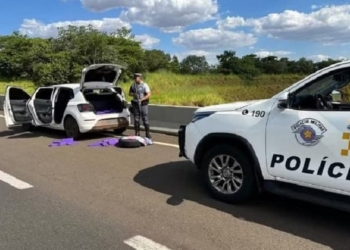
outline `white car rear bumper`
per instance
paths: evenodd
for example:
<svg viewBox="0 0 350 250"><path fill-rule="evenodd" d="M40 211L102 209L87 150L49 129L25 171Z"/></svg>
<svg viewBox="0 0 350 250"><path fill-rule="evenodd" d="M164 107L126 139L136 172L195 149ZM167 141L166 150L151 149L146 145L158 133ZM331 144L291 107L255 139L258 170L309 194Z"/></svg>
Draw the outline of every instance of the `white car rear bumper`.
<svg viewBox="0 0 350 250"><path fill-rule="evenodd" d="M97 131L99 131L128 128L130 121L130 115L125 113L117 114L110 114L96 115L92 113L93 114L82 114L79 120L79 124L80 132L83 133Z"/></svg>

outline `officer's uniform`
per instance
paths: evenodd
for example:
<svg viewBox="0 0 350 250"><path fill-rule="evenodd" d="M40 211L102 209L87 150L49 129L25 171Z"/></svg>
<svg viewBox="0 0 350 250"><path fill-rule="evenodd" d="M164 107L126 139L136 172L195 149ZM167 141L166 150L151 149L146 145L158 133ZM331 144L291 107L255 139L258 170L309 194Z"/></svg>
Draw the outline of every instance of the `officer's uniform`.
<svg viewBox="0 0 350 250"><path fill-rule="evenodd" d="M133 94L136 93L138 97L133 97L131 103L133 110L134 119L135 135L140 135L140 118L143 118L142 119L146 134L146 137L151 138L150 131L150 127L148 117L148 109L149 99L139 102L143 97L147 95L148 92L150 92L150 88L149 88L148 84L142 81L142 82L138 84L135 81L131 86L129 92ZM140 74L135 74L135 76L143 76Z"/></svg>

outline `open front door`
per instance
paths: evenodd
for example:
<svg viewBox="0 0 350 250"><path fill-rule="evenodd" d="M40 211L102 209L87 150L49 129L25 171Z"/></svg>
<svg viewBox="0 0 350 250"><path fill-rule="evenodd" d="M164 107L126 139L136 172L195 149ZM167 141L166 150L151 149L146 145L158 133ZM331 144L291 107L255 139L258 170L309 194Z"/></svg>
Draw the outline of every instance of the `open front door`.
<svg viewBox="0 0 350 250"><path fill-rule="evenodd" d="M17 87L8 86L6 89L4 104L4 112L6 125L7 127L11 127L19 125L26 123L31 123L32 119L29 112L27 108L27 103L30 98L30 95L23 90Z"/></svg>

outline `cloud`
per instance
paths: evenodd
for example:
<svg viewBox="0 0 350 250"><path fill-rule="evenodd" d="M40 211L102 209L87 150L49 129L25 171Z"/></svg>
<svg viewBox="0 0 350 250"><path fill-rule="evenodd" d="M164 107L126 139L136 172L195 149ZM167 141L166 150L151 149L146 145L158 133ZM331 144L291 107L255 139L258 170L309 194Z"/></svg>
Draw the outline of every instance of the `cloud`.
<svg viewBox="0 0 350 250"><path fill-rule="evenodd" d="M288 51L271 51L261 50L263 51L255 52L254 54L261 58L267 57L270 56L275 56L279 58L284 57L285 57L292 54L292 52Z"/></svg>
<svg viewBox="0 0 350 250"><path fill-rule="evenodd" d="M104 18L100 20L87 20L65 21L46 24L39 21L35 19L24 19L19 30L23 34L35 37L57 37L57 27L67 27L70 25L81 26L85 26L91 24L95 28L102 31L107 31L109 32L116 31L116 29L124 27L131 28L130 24L124 21L119 18Z"/></svg>
<svg viewBox="0 0 350 250"><path fill-rule="evenodd" d="M319 54L315 55L312 55L307 58L315 62L327 61L328 59L341 60L339 61L349 60L346 58L341 56L336 58L333 58L327 55Z"/></svg>
<svg viewBox="0 0 350 250"><path fill-rule="evenodd" d="M135 40L136 40L140 41L143 48L147 49L151 49L152 47L160 42L160 39L156 38L146 34L142 34L144 35L135 35Z"/></svg>
<svg viewBox="0 0 350 250"><path fill-rule="evenodd" d="M222 20L218 20L216 23L217 27L221 29L233 29L237 27L245 26L246 22L244 18L237 16L239 17L227 17L226 19Z"/></svg>
<svg viewBox="0 0 350 250"><path fill-rule="evenodd" d="M216 51L218 50L222 51L226 48L235 48L247 46L250 46L256 43L257 39L251 34L247 34L242 32L238 32L228 31L217 29L208 28L202 29L190 30L179 34L177 38L172 39L174 44L183 46L190 50Z"/></svg>
<svg viewBox="0 0 350 250"><path fill-rule="evenodd" d="M247 26L252 27L257 34L265 35L276 38L289 40L310 41L321 43L325 45L344 44L350 43L350 4L345 5L331 6L325 6L317 9L314 5L314 11L307 13L300 12L293 10L286 10L280 13L272 13L266 16L259 18L244 19L240 17L227 17L226 19L216 22L218 27L230 29L242 26Z"/></svg>
<svg viewBox="0 0 350 250"><path fill-rule="evenodd" d="M194 0L190 1L186 0L161 0L163 1L155 0L148 0L144 1L140 0L81 0L82 4L87 8L91 10L100 12L118 8L124 9L120 17L124 20L133 23L137 23L142 25L161 28L160 29L165 32L180 32L185 27L189 25L213 19L218 11L218 7L217 0Z"/></svg>
<svg viewBox="0 0 350 250"><path fill-rule="evenodd" d="M326 7L328 7L328 5L324 4L320 5L311 5L311 9L314 10L320 9Z"/></svg>

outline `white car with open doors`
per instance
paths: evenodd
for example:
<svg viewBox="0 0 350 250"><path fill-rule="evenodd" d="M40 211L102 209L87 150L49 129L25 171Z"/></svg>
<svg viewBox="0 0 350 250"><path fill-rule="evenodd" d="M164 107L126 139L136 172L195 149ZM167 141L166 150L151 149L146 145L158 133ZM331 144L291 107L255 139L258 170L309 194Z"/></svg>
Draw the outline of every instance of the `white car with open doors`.
<svg viewBox="0 0 350 250"><path fill-rule="evenodd" d="M186 157L203 172L203 181L209 192L216 198L227 202L238 203L248 200L254 195L264 191L270 192L340 209L350 212L350 106L348 93L350 85L350 61L343 61L318 71L297 82L269 99L240 102L209 106L197 109L192 120L189 124L181 126L179 130L179 141L180 157ZM341 100L336 101L334 96L341 94Z"/></svg>
<svg viewBox="0 0 350 250"><path fill-rule="evenodd" d="M27 130L32 126L39 127L46 127L59 130L64 130L67 136L76 139L78 139L82 133L112 130L118 134L122 134L128 127L130 123L130 115L122 88L116 84L122 72L123 67L115 64L95 64L83 69L80 83L69 83L37 88L32 96L31 96L19 87L8 86L6 90L4 104L4 113L7 127L9 128L21 125Z"/></svg>

